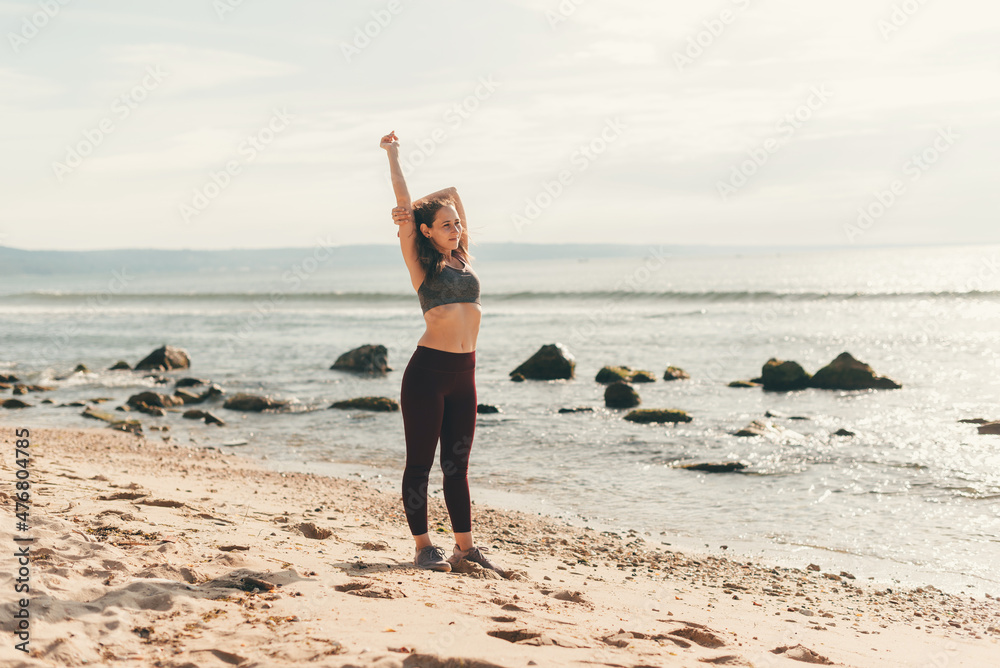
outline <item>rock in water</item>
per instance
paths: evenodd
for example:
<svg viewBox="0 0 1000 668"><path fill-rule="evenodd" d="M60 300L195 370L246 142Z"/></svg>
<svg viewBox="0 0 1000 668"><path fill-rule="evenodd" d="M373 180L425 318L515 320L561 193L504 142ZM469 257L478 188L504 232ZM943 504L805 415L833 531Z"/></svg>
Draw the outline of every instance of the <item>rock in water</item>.
<svg viewBox="0 0 1000 668"><path fill-rule="evenodd" d="M388 350L384 345L376 344L366 344L340 355L330 369L360 373L371 375L383 375L392 370L387 363Z"/></svg>
<svg viewBox="0 0 1000 668"><path fill-rule="evenodd" d="M606 388L604 397L606 407L611 408L631 408L639 404L641 401L638 394L631 386L626 383L620 381L611 384Z"/></svg>
<svg viewBox="0 0 1000 668"><path fill-rule="evenodd" d="M822 389L848 390L871 389L901 389L901 385L889 378L878 376L870 366L856 359L849 352L843 352L829 364L818 371L809 381L809 386Z"/></svg>
<svg viewBox="0 0 1000 668"><path fill-rule="evenodd" d="M6 400L1 404L4 408L13 409L20 408L31 407L32 405L18 399L11 398Z"/></svg>
<svg viewBox="0 0 1000 668"><path fill-rule="evenodd" d="M680 410L658 409L637 409L629 412L623 419L640 423L648 423L652 422L661 423L670 422L675 423L682 422L687 423L693 420L685 411Z"/></svg>
<svg viewBox="0 0 1000 668"><path fill-rule="evenodd" d="M783 361L772 358L763 365L760 379L765 390L778 391L789 391L803 389L808 387L810 376L801 365L793 361Z"/></svg>
<svg viewBox="0 0 1000 668"><path fill-rule="evenodd" d="M156 349L134 367L135 370L168 371L172 369L190 368L190 358L185 350L164 344L161 348Z"/></svg>
<svg viewBox="0 0 1000 668"><path fill-rule="evenodd" d="M717 473L738 471L746 468L746 464L736 461L728 462L703 462L690 464L680 465L679 468L690 470L707 472L712 473Z"/></svg>
<svg viewBox="0 0 1000 668"><path fill-rule="evenodd" d="M628 366L604 366L595 377L595 381L599 383L606 384L618 381L631 382L652 382L656 380L648 371L642 370L635 370Z"/></svg>
<svg viewBox="0 0 1000 668"><path fill-rule="evenodd" d="M126 403L130 406L137 407L143 404L150 406L164 407L165 408L183 405L184 401L181 397L147 391L130 396Z"/></svg>
<svg viewBox="0 0 1000 668"><path fill-rule="evenodd" d="M276 400L269 397L244 393L238 393L224 402L223 408L234 410L257 412L283 407L289 403L286 401Z"/></svg>
<svg viewBox="0 0 1000 668"><path fill-rule="evenodd" d="M477 414L486 414L499 413L499 410L497 406L486 404L481 404L481 403L477 405Z"/></svg>
<svg viewBox="0 0 1000 668"><path fill-rule="evenodd" d="M663 380L671 381L674 380L690 379L690 375L682 369L674 366L668 366L664 373Z"/></svg>
<svg viewBox="0 0 1000 668"><path fill-rule="evenodd" d="M545 344L533 355L514 370L509 373L513 380L514 374L520 374L526 379L542 380L569 379L574 378L575 364L575 358L562 343Z"/></svg>
<svg viewBox="0 0 1000 668"><path fill-rule="evenodd" d="M1000 422L993 422L991 423L984 424L978 427L978 433L981 434L1000 435Z"/></svg>
<svg viewBox="0 0 1000 668"><path fill-rule="evenodd" d="M804 441L805 437L801 434L765 420L754 420L741 430L733 433L734 436L747 437L751 437L760 436L770 440L779 441L786 441L791 440Z"/></svg>
<svg viewBox="0 0 1000 668"><path fill-rule="evenodd" d="M370 396L340 401L331 404L330 408L357 409L376 411L383 411L387 412L400 410L399 404L393 399L386 397Z"/></svg>

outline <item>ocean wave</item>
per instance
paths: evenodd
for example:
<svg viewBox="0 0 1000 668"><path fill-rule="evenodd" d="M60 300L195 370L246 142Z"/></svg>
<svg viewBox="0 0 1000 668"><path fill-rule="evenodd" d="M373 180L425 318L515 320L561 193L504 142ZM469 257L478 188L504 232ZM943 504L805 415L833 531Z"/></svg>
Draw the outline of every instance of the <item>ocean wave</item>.
<svg viewBox="0 0 1000 668"><path fill-rule="evenodd" d="M635 301L724 302L811 301L954 299L1000 299L1000 291L977 291L855 292L775 291L628 291L601 290L597 291L525 291L482 294L483 298L494 302L507 301L531 301L575 299L582 301L626 300ZM100 304L111 302L197 301L228 302L381 302L412 301L416 295L413 291L403 293L342 291L285 293L277 292L193 292L127 293L111 295L107 293L40 290L0 296L0 302L17 303L31 302L49 303L89 301Z"/></svg>

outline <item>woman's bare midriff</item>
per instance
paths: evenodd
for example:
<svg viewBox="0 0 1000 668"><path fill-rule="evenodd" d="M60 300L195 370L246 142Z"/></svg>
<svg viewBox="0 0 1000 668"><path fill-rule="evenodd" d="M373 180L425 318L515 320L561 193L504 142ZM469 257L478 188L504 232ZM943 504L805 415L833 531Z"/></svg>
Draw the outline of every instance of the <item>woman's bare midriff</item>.
<svg viewBox="0 0 1000 668"><path fill-rule="evenodd" d="M424 315L427 328L416 344L449 352L462 353L475 351L482 314L481 305L474 303L459 302L437 306L428 310Z"/></svg>

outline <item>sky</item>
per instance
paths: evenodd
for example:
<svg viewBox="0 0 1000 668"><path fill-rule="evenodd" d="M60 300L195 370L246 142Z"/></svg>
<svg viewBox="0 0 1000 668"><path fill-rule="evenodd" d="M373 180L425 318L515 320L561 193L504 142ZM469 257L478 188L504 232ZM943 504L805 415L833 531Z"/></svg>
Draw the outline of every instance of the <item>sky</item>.
<svg viewBox="0 0 1000 668"><path fill-rule="evenodd" d="M390 212L395 203L380 137L394 129L412 198L454 185L462 197L472 244L489 242L765 245L842 245L1000 243L1000 189L995 184L1000 153L1000 5L986 0L723 0L695 3L670 0L316 1L190 0L150 3L104 0L0 1L0 180L0 245L29 249L85 250L119 248L198 249L308 247L319 242L398 244Z"/></svg>

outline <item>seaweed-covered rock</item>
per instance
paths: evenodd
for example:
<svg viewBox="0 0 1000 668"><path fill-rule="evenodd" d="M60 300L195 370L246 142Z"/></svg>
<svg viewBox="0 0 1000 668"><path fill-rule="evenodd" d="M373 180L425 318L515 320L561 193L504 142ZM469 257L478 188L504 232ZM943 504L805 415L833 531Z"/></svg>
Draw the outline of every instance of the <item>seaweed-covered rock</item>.
<svg viewBox="0 0 1000 668"><path fill-rule="evenodd" d="M388 350L384 345L376 344L367 344L344 353L338 357L330 369L335 370L347 371L375 376L383 375L392 370L387 363Z"/></svg>
<svg viewBox="0 0 1000 668"><path fill-rule="evenodd" d="M626 382L651 382L655 381L655 377L649 372L644 370L637 370L627 366L604 366L595 377L595 381L603 384L607 384L619 381Z"/></svg>
<svg viewBox="0 0 1000 668"><path fill-rule="evenodd" d="M330 408L357 409L386 412L400 410L398 402L388 397L368 396L339 401L331 404Z"/></svg>
<svg viewBox="0 0 1000 668"><path fill-rule="evenodd" d="M623 382L619 381L608 385L604 393L605 405L609 408L631 408L642 403L638 394L631 386Z"/></svg>
<svg viewBox="0 0 1000 668"><path fill-rule="evenodd" d="M809 386L813 388L843 390L876 389L901 389L901 385L890 378L878 376L869 365L858 360L847 352L843 352L829 364L818 371L809 381Z"/></svg>
<svg viewBox="0 0 1000 668"><path fill-rule="evenodd" d="M226 400L223 404L223 408L248 412L258 412L280 408L286 406L289 402L282 400L277 400L270 397L245 393L239 393Z"/></svg>
<svg viewBox="0 0 1000 668"><path fill-rule="evenodd" d="M776 391L789 391L803 389L809 386L810 375L797 363L793 361L783 361L772 358L763 365L760 378L765 390Z"/></svg>
<svg viewBox="0 0 1000 668"><path fill-rule="evenodd" d="M684 410L670 409L637 409L630 412L623 418L627 420L640 423L651 423L649 422L664 423L668 422L675 423L682 422L687 423L693 420Z"/></svg>
<svg viewBox="0 0 1000 668"><path fill-rule="evenodd" d="M663 377L663 380L669 381L686 379L690 379L690 375L682 369L674 366L668 366L665 370Z"/></svg>
<svg viewBox="0 0 1000 668"><path fill-rule="evenodd" d="M135 365L134 370L168 371L174 369L190 368L190 358L185 350L167 345L165 345L153 351L145 358Z"/></svg>
<svg viewBox="0 0 1000 668"><path fill-rule="evenodd" d="M595 408L591 407L566 407L558 409L558 413L565 413L588 412L593 412Z"/></svg>
<svg viewBox="0 0 1000 668"><path fill-rule="evenodd" d="M562 343L545 344L533 355L510 373L512 379L515 374L520 374L526 379L541 380L570 379L574 378L575 364L575 358Z"/></svg>
<svg viewBox="0 0 1000 668"><path fill-rule="evenodd" d="M205 385L209 384L209 381L203 379L192 377L186 377L177 380L175 384L175 388L182 388L200 385Z"/></svg>

